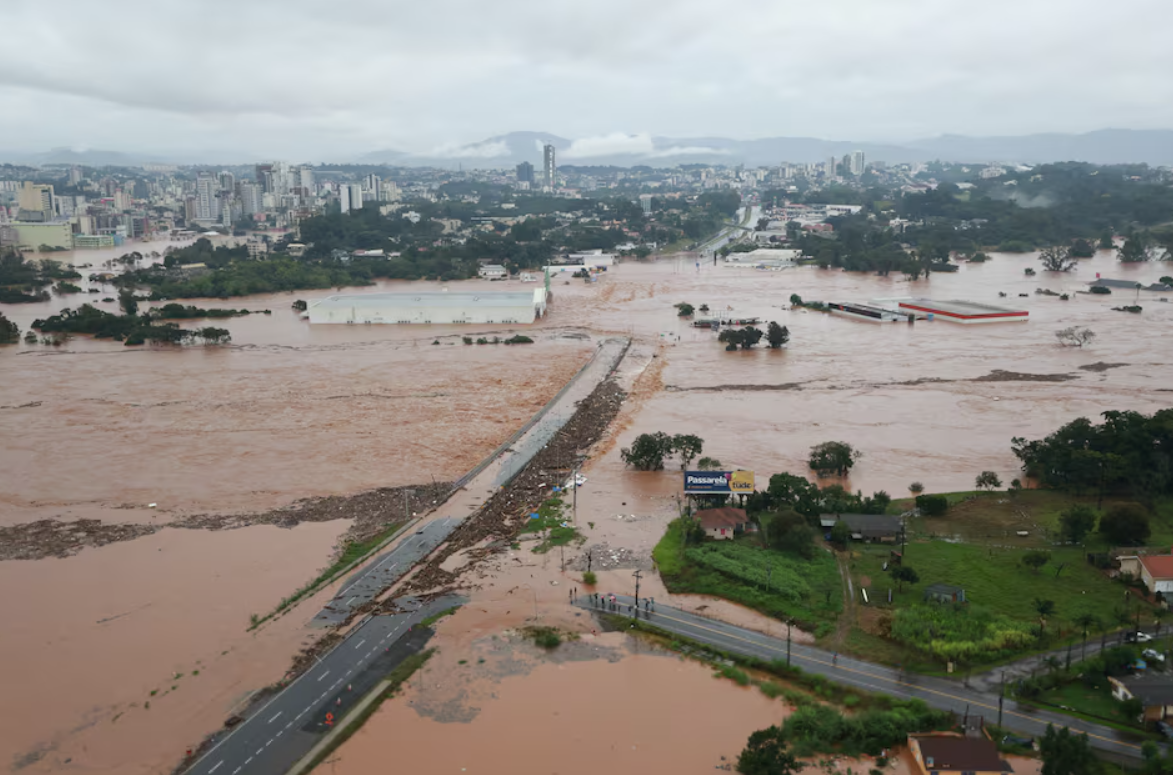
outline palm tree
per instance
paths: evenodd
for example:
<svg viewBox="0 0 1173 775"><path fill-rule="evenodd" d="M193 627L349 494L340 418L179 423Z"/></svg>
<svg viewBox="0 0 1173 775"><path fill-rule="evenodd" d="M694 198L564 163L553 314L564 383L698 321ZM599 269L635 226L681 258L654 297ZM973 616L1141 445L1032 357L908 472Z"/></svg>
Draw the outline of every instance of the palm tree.
<svg viewBox="0 0 1173 775"><path fill-rule="evenodd" d="M1059 670L1062 664L1058 658L1059 657L1053 656L1047 656L1043 661L1050 672L1055 672Z"/></svg>
<svg viewBox="0 0 1173 775"><path fill-rule="evenodd" d="M1075 617L1075 624L1080 628L1082 635L1082 659L1086 661L1086 646L1089 630L1098 628L1100 625L1099 619L1094 615L1085 612Z"/></svg>

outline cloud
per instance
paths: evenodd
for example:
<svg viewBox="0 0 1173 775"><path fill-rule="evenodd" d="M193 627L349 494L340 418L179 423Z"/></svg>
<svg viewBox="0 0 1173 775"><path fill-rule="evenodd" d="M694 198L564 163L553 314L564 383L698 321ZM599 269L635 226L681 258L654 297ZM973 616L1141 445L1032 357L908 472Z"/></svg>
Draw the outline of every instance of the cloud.
<svg viewBox="0 0 1173 775"><path fill-rule="evenodd" d="M658 149L647 155L653 158L667 158L676 156L699 155L728 155L730 150L711 147L699 146L671 146L664 148Z"/></svg>
<svg viewBox="0 0 1173 775"><path fill-rule="evenodd" d="M817 137L848 140L909 140L949 133L1004 135L1049 131L1081 132L1111 126L1138 128L1173 128L1173 63L1167 32L1173 24L1173 4L1165 0L1066 0L1059 15L1052 4L1002 0L963 4L926 0L846 0L805 6L798 25L789 4L768 0L727 0L715 14L712 0L676 0L672 3L595 0L589 3L547 3L535 14L531 0L442 0L349 0L345 15L319 0L202 0L198 3L161 3L156 0L106 0L102 3L3 0L1 16L12 33L0 50L0 149L80 145L126 151L217 147L247 149L265 158L344 159L381 147L423 154L438 148L447 158L492 159L496 144L476 142L520 129L581 138L558 155L569 160L617 156L663 158L713 152L703 140L656 149L650 137ZM106 61L128 18L135 20L133 62L113 76L93 62ZM1096 57L1071 41L1095 41ZM639 127L639 134L615 133L618 127ZM210 29L209 20L232 20Z"/></svg>
<svg viewBox="0 0 1173 775"><path fill-rule="evenodd" d="M628 134L617 132L611 134L581 138L573 141L570 147L558 154L564 159L578 159L618 155L651 155L655 150L650 134Z"/></svg>
<svg viewBox="0 0 1173 775"><path fill-rule="evenodd" d="M494 141L465 145L447 144L434 148L427 152L419 155L426 157L457 159L465 158L484 159L508 156L510 152L507 144L503 141Z"/></svg>

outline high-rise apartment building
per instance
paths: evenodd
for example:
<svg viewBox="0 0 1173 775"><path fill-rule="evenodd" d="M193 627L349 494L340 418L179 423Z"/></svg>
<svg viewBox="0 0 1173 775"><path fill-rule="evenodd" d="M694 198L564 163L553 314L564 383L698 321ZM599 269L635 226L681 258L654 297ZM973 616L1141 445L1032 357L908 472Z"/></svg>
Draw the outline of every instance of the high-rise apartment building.
<svg viewBox="0 0 1173 775"><path fill-rule="evenodd" d="M836 171L837 163L835 157L829 157L825 165L824 174L825 178L829 180L836 177Z"/></svg>
<svg viewBox="0 0 1173 775"><path fill-rule="evenodd" d="M240 196L243 215L250 216L264 211L263 202L263 191L260 185L253 183L242 183L240 186Z"/></svg>
<svg viewBox="0 0 1173 775"><path fill-rule="evenodd" d="M363 209L363 189L362 185L355 183L348 185L350 193L350 206L352 210Z"/></svg>
<svg viewBox="0 0 1173 775"><path fill-rule="evenodd" d="M351 208L350 187L348 184L340 184L338 188L340 211L343 215L349 212Z"/></svg>
<svg viewBox="0 0 1173 775"><path fill-rule="evenodd" d="M645 215L649 215L652 211L652 200L653 198L651 194L640 194L639 199L642 210Z"/></svg>
<svg viewBox="0 0 1173 775"><path fill-rule="evenodd" d="M19 219L26 221L51 221L54 213L54 190L52 185L35 184L25 181L18 194L18 203L20 208Z"/></svg>
<svg viewBox="0 0 1173 775"><path fill-rule="evenodd" d="M850 155L850 171L853 176L861 176L865 170L865 153L861 150L855 150Z"/></svg>
<svg viewBox="0 0 1173 775"><path fill-rule="evenodd" d="M534 166L528 162L524 161L516 166L516 180L521 183L534 183Z"/></svg>
<svg viewBox="0 0 1173 775"><path fill-rule="evenodd" d="M296 176L295 185L299 188L303 189L302 196L312 196L315 188L315 181L313 168L309 166L302 166L295 169Z"/></svg>
<svg viewBox="0 0 1173 775"><path fill-rule="evenodd" d="M71 186L76 186L82 179L82 172L80 168L76 166L70 168L68 175L68 181Z"/></svg>
<svg viewBox="0 0 1173 775"><path fill-rule="evenodd" d="M544 150L543 185L552 191L556 186L556 148L551 144L545 144Z"/></svg>
<svg viewBox="0 0 1173 775"><path fill-rule="evenodd" d="M235 192L235 177L232 172L223 171L219 174L220 190L224 192Z"/></svg>
<svg viewBox="0 0 1173 775"><path fill-rule="evenodd" d="M372 173L367 176L364 181L363 191L371 196L367 198L378 202L381 198L380 194L381 190L381 181L379 176Z"/></svg>
<svg viewBox="0 0 1173 775"><path fill-rule="evenodd" d="M220 218L219 179L211 173L202 172L197 174L196 187L195 221L217 222Z"/></svg>

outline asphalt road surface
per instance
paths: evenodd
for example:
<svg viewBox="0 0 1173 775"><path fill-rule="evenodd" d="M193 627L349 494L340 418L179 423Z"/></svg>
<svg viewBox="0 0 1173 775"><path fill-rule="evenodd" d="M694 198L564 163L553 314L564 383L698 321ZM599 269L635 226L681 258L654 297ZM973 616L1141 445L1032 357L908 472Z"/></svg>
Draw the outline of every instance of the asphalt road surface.
<svg viewBox="0 0 1173 775"><path fill-rule="evenodd" d="M318 627L330 626L345 621L354 609L372 600L401 578L421 559L426 556L447 539L459 524L459 520L450 516L426 523L418 528L415 535L400 540L395 547L370 562L343 585L338 593L314 618L312 623Z"/></svg>
<svg viewBox="0 0 1173 775"><path fill-rule="evenodd" d="M838 683L877 693L904 698L918 698L935 707L982 718L990 725L998 722L998 694L971 690L958 681L905 672L804 645L790 644L790 663L809 673L821 674ZM641 610L639 616L653 626L732 653L769 660L787 660L788 641L658 604L649 616ZM1033 709L1007 699L1004 705L1002 726L1028 736L1041 737L1049 723L1086 733L1093 747L1119 757L1141 758L1140 746L1145 738L1057 713ZM610 612L627 615L634 598L616 595L620 610ZM581 595L575 605L591 610L603 610ZM779 633L784 634L785 627L779 622Z"/></svg>
<svg viewBox="0 0 1173 775"><path fill-rule="evenodd" d="M406 657L420 650L431 635L430 629L413 627L426 617L460 602L455 598L444 598L409 613L372 617L318 662L220 740L187 771L192 775L282 775L315 745L328 730L327 712L339 719Z"/></svg>

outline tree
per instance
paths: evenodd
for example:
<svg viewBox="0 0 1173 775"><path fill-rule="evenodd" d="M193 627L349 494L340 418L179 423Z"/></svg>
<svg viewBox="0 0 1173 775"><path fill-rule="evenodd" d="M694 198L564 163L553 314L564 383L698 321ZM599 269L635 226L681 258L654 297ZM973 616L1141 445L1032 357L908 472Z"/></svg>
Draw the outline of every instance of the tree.
<svg viewBox="0 0 1173 775"><path fill-rule="evenodd" d="M1095 528L1097 517L1095 510L1085 504L1075 504L1060 514L1060 526L1063 537L1069 542L1079 544Z"/></svg>
<svg viewBox="0 0 1173 775"><path fill-rule="evenodd" d="M1094 615L1086 612L1077 616L1074 621L1080 629L1082 636L1082 658L1086 660L1086 645L1089 632L1099 626L1099 619Z"/></svg>
<svg viewBox="0 0 1173 775"><path fill-rule="evenodd" d="M125 315L132 317L136 315L138 310L138 303L133 291L129 289L122 289L119 294L119 304Z"/></svg>
<svg viewBox="0 0 1173 775"><path fill-rule="evenodd" d="M1045 630L1047 617L1053 615L1056 609L1054 601L1050 600L1035 598L1034 605L1036 612L1039 616L1040 624L1040 638Z"/></svg>
<svg viewBox="0 0 1173 775"><path fill-rule="evenodd" d="M1087 239L1079 238L1074 241L1068 251L1069 255L1074 258L1090 258L1095 256L1095 248Z"/></svg>
<svg viewBox="0 0 1173 775"><path fill-rule="evenodd" d="M830 541L835 544L841 547L846 548L850 541L851 537L851 529L846 523L840 520L833 525L830 531Z"/></svg>
<svg viewBox="0 0 1173 775"><path fill-rule="evenodd" d="M678 316L683 317L693 316L695 310L692 304L682 302L674 305L678 312Z"/></svg>
<svg viewBox="0 0 1173 775"><path fill-rule="evenodd" d="M1122 717L1131 723L1136 723L1140 718L1144 711L1144 702L1135 696L1118 702L1118 711Z"/></svg>
<svg viewBox="0 0 1173 775"><path fill-rule="evenodd" d="M929 495L924 494L916 496L915 502L916 506L923 516L934 517L938 517L942 516L947 512L949 505L947 496L941 495Z"/></svg>
<svg viewBox="0 0 1173 775"><path fill-rule="evenodd" d="M911 493L916 496L924 492L924 486L920 481L915 481L910 484L908 488Z"/></svg>
<svg viewBox="0 0 1173 775"><path fill-rule="evenodd" d="M756 731L749 736L746 747L739 755L737 763L737 771L743 775L796 775L806 766L787 751L785 736L781 727L775 725L763 730Z"/></svg>
<svg viewBox="0 0 1173 775"><path fill-rule="evenodd" d="M682 469L686 468L703 450L703 441L699 436L688 434L679 434L672 437L671 446L672 451L680 456Z"/></svg>
<svg viewBox="0 0 1173 775"><path fill-rule="evenodd" d="M621 456L626 464L640 470L662 470L664 466L664 457L671 454L673 447L673 439L662 432L640 434L629 448L621 449Z"/></svg>
<svg viewBox="0 0 1173 775"><path fill-rule="evenodd" d="M743 340L742 331L737 329L727 328L719 333L718 337L718 341L726 344L726 351L736 351Z"/></svg>
<svg viewBox="0 0 1173 775"><path fill-rule="evenodd" d="M847 443L835 441L829 441L812 447L810 453L808 462L811 469L816 471L819 476L835 475L846 476L858 458L863 454L855 450Z"/></svg>
<svg viewBox="0 0 1173 775"><path fill-rule="evenodd" d="M1041 249L1039 259L1046 271L1063 272L1067 272L1074 268L1078 263L1074 258L1070 257L1068 249L1064 247L1055 246L1052 246Z"/></svg>
<svg viewBox="0 0 1173 775"><path fill-rule="evenodd" d="M800 295L796 294L791 294L789 299L791 306L796 307L800 307L803 305L803 301Z"/></svg>
<svg viewBox="0 0 1173 775"><path fill-rule="evenodd" d="M231 341L231 333L226 329L214 327L204 327L195 331L194 334L203 340L207 344L217 345L227 343Z"/></svg>
<svg viewBox="0 0 1173 775"><path fill-rule="evenodd" d="M1127 238L1122 246L1117 249L1117 257L1119 261L1127 263L1147 262L1153 259L1155 251L1151 244L1151 240L1144 234L1136 234Z"/></svg>
<svg viewBox="0 0 1173 775"><path fill-rule="evenodd" d="M784 326L779 326L776 322L772 321L768 324L766 338L771 349L779 349L789 341L790 335L788 328Z"/></svg>
<svg viewBox="0 0 1173 775"><path fill-rule="evenodd" d="M1082 347L1092 342L1096 335L1090 328L1074 326L1054 332L1061 345L1066 346L1071 346Z"/></svg>
<svg viewBox="0 0 1173 775"><path fill-rule="evenodd" d="M20 339L20 331L18 325L10 321L0 312L0 344L9 344L18 343Z"/></svg>
<svg viewBox="0 0 1173 775"><path fill-rule="evenodd" d="M1149 537L1151 530L1148 512L1138 503L1125 503L1115 506L1100 518L1099 531L1110 542L1117 545L1136 545L1143 544Z"/></svg>
<svg viewBox="0 0 1173 775"><path fill-rule="evenodd" d="M724 467L720 460L710 457L701 457L697 464L697 468L702 471L707 470L720 470Z"/></svg>
<svg viewBox="0 0 1173 775"><path fill-rule="evenodd" d="M805 557L811 556L814 548L814 534L803 516L790 507L763 515L761 520L766 532L767 541L772 548L781 551L792 552Z"/></svg>
<svg viewBox="0 0 1173 775"><path fill-rule="evenodd" d="M1025 553L1021 560L1022 564L1028 567L1037 575L1042 566L1049 562L1050 557L1049 553L1039 550L1033 550Z"/></svg>
<svg viewBox="0 0 1173 775"><path fill-rule="evenodd" d="M751 326L747 326L742 329L742 338L741 345L742 349L750 349L762 339L764 334L761 330Z"/></svg>
<svg viewBox="0 0 1173 775"><path fill-rule="evenodd" d="M983 489L990 491L1000 488L1002 483L1000 479L996 473L992 471L983 471L975 478L975 484L978 489Z"/></svg>
<svg viewBox="0 0 1173 775"><path fill-rule="evenodd" d="M898 584L898 592L902 592L903 583L917 584L920 581L919 574L910 566L903 564L891 565L889 572L892 577Z"/></svg>
<svg viewBox="0 0 1173 775"><path fill-rule="evenodd" d="M1106 229L1101 235L1098 244L1098 249L1113 249L1115 246L1112 230Z"/></svg>
<svg viewBox="0 0 1173 775"><path fill-rule="evenodd" d="M1040 775L1099 775L1102 771L1102 765L1091 748L1087 734L1076 734L1066 727L1057 729L1049 723L1047 731L1039 742L1039 749L1043 763Z"/></svg>

